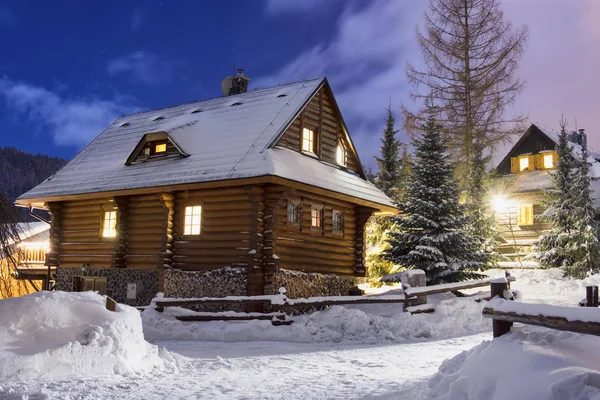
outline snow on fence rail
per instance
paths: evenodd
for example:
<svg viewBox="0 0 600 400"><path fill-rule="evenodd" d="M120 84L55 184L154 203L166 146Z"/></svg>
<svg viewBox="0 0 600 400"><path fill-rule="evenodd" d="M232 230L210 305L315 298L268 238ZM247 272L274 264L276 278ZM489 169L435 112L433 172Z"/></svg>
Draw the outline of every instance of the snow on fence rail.
<svg viewBox="0 0 600 400"><path fill-rule="evenodd" d="M600 310L597 306L585 308L557 306L542 304L516 302L506 298L508 293L508 283L497 280L491 283L491 292L492 298L484 308L482 312L485 317L493 319L493 337L499 337L509 332L514 322L545 327L559 330L600 336Z"/></svg>
<svg viewBox="0 0 600 400"><path fill-rule="evenodd" d="M491 277L490 279L475 280L443 284L419 287L409 287L404 292L407 297L423 296L445 292L469 289L479 287L488 286L492 281ZM516 280L514 276L506 276L507 281L511 282Z"/></svg>

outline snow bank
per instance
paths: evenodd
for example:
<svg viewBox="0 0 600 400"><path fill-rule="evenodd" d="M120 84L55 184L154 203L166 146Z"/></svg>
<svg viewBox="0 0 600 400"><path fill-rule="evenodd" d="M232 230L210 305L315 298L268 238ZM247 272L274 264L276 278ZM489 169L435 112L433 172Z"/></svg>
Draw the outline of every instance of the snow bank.
<svg viewBox="0 0 600 400"><path fill-rule="evenodd" d="M0 300L0 380L15 378L22 379L61 378L126 374L176 368L178 358L148 343L144 339L139 311L131 307L119 304L115 313L105 309L105 298L93 292L70 293L45 291L17 298Z"/></svg>
<svg viewBox="0 0 600 400"><path fill-rule="evenodd" d="M438 373L433 376L429 382L429 392L427 398L442 400L466 399L473 400L535 399L554 400L600 400L600 337L528 327L492 341L487 341L472 349L443 362Z"/></svg>
<svg viewBox="0 0 600 400"><path fill-rule="evenodd" d="M326 310L293 317L294 323L289 326L272 326L271 321L253 321L225 322L221 321L201 322L186 322L176 320L174 316L184 314L189 311L175 307L169 307L162 313L156 312L153 307L148 307L142 314L146 340L197 340L230 342L245 341L278 341L306 343L311 342L357 342L364 343L401 342L432 338L438 339L491 331L491 322L481 316L484 303L478 303L469 298L455 298L451 295L429 296L430 303L434 302L436 310L434 314L411 314L402 312L402 304L381 304L334 306Z"/></svg>

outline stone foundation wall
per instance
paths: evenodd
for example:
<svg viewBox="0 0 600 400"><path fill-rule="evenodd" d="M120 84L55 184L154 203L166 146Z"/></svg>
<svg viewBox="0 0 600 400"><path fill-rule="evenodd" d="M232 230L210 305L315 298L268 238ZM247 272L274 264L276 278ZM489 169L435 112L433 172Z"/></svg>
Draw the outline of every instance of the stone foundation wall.
<svg viewBox="0 0 600 400"><path fill-rule="evenodd" d="M331 274L305 273L296 271L281 269L275 274L274 281L274 287L277 291L281 287L286 288L286 296L290 298L303 298L321 296L327 296L348 295L348 290L352 287L356 285L355 278L335 275Z"/></svg>
<svg viewBox="0 0 600 400"><path fill-rule="evenodd" d="M165 271L164 284L164 296L168 298L187 298L210 297L243 296L247 296L247 273L246 268L238 268L227 267L209 271L185 271L174 269ZM222 311L226 310L239 311L246 311L240 306L230 306L209 305L189 307L197 311Z"/></svg>
<svg viewBox="0 0 600 400"><path fill-rule="evenodd" d="M139 306L148 305L155 296L158 290L158 272L155 270L142 270L107 268L61 268L57 268L56 290L69 291L73 291L74 277L91 278L106 278L106 295L123 304L127 304L133 306ZM134 282L141 284L141 289L135 299L127 299L127 283Z"/></svg>

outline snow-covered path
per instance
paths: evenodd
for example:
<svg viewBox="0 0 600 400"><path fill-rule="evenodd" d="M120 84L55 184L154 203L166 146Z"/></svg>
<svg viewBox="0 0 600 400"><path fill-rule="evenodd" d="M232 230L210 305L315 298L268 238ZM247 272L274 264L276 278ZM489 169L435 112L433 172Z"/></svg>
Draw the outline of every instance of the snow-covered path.
<svg viewBox="0 0 600 400"><path fill-rule="evenodd" d="M39 382L0 382L0 398L7 399L223 399L334 399L367 398L392 395L395 399L417 399L428 378L436 372L442 361L491 338L491 333L486 333L456 338L415 343L382 345L362 345L300 344L277 342L252 342L240 343L171 341L155 343L174 352L190 357L182 362L179 373L173 375L164 373L124 377L116 375L90 380Z"/></svg>

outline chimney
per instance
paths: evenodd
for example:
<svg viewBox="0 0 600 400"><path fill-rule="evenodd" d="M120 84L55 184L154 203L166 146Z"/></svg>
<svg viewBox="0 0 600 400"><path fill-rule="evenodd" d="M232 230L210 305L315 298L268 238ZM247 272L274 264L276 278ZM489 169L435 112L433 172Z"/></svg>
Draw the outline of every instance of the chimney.
<svg viewBox="0 0 600 400"><path fill-rule="evenodd" d="M585 143L587 147L587 136L585 133L585 129L579 129L578 134L578 138L577 143L581 145L582 145Z"/></svg>
<svg viewBox="0 0 600 400"><path fill-rule="evenodd" d="M248 81L251 79L244 75L244 69L239 68L236 75L232 77L232 83L228 95L234 95L239 94L246 93L248 88Z"/></svg>

